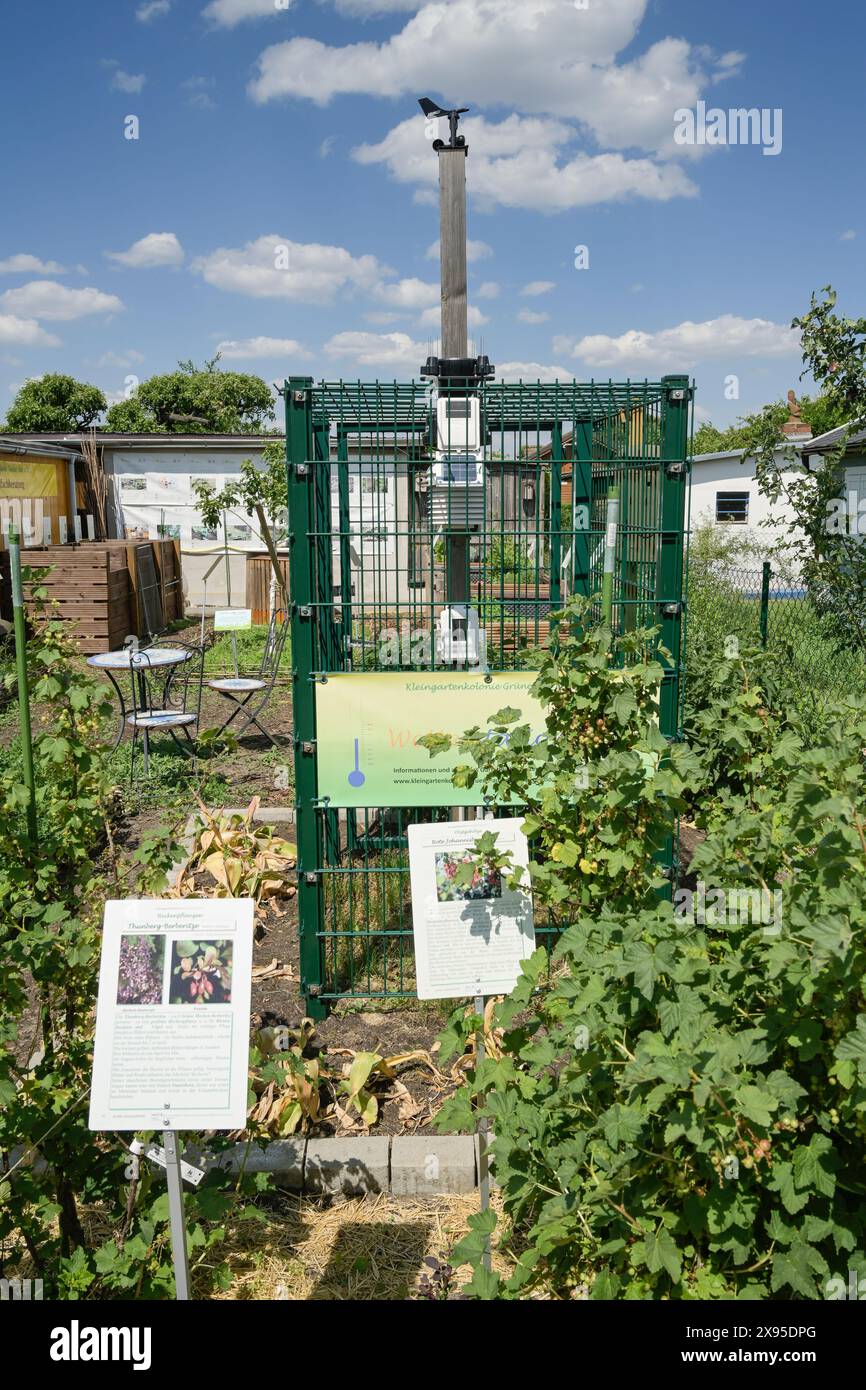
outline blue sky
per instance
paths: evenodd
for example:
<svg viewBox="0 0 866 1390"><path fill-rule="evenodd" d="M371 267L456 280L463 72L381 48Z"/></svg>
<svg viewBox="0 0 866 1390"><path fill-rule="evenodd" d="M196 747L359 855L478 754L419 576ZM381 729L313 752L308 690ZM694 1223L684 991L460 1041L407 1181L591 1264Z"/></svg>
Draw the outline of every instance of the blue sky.
<svg viewBox="0 0 866 1390"><path fill-rule="evenodd" d="M864 312L864 108L861 95L866 9L848 3L753 0L434 0L111 0L3 6L0 35L4 58L3 215L0 221L0 418L20 382L47 371L69 371L120 398L129 379L171 369L180 357L202 361L221 348L225 364L274 380L294 371L324 377L408 377L416 374L438 332L436 161L416 96L469 106L470 300L473 339L510 376L642 377L686 369L697 377L699 417L723 424L796 386L801 363L789 320L806 307L812 290L832 281L850 315ZM758 144L677 144L677 113L702 101L710 108L782 109L781 152L766 156ZM589 269L575 269L574 247L588 247ZM739 399L725 398L729 377L739 378ZM125 139L130 115L139 121L138 139Z"/></svg>

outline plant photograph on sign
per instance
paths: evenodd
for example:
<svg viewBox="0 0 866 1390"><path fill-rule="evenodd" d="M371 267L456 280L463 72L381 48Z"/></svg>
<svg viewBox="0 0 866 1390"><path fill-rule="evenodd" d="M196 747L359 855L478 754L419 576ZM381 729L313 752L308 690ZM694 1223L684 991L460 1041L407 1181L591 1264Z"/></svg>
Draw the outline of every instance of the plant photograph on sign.
<svg viewBox="0 0 866 1390"><path fill-rule="evenodd" d="M123 936L121 941L117 987L117 1003L123 1005L158 1005L162 1003L162 986L165 955L165 938L160 936L129 934Z"/></svg>
<svg viewBox="0 0 866 1390"><path fill-rule="evenodd" d="M437 898L439 902L478 901L500 898L502 893L502 880L498 870L484 865L476 865L470 855L456 856L448 851L435 854Z"/></svg>
<svg viewBox="0 0 866 1390"><path fill-rule="evenodd" d="M173 942L172 951L172 970L168 1003L173 1004L222 1004L231 1002L232 964L232 942L220 939L200 942L186 940Z"/></svg>

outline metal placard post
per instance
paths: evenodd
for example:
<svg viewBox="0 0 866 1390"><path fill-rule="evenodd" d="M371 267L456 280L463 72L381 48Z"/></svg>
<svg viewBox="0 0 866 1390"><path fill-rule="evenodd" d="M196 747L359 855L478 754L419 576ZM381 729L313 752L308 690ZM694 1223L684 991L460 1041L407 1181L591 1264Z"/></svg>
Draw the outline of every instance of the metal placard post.
<svg viewBox="0 0 866 1390"><path fill-rule="evenodd" d="M488 1124L486 1115L478 1115L476 1130L478 1142L478 1165L480 1208L482 1212L489 1209L490 1186L488 1148ZM482 1019L482 1028L477 1039L476 1061L479 1065L485 1060L485 1051L483 1027L486 1002L483 994L475 997L475 1009ZM485 1243L483 1261L484 1268L489 1271L492 1263L491 1238L487 1236Z"/></svg>
<svg viewBox="0 0 866 1390"><path fill-rule="evenodd" d="M181 1161L176 1132L172 1130L165 1130L165 1151L169 1205L169 1216L176 1290L176 1300L181 1301L190 1301L190 1279L184 1209L183 1180L181 1170Z"/></svg>

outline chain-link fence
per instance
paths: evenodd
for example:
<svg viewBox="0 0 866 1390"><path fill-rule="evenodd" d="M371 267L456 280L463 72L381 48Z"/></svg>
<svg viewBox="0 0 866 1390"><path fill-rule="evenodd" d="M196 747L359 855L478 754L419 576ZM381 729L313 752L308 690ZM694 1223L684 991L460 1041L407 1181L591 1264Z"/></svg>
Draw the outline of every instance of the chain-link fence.
<svg viewBox="0 0 866 1390"><path fill-rule="evenodd" d="M806 588L777 571L770 561L753 570L719 563L691 563L689 567L686 655L687 691L690 677L724 655L726 639L735 636L742 646L760 645L778 655L792 681L805 712L822 712L827 705L850 696L866 696L866 647L853 621L848 633L818 608Z"/></svg>

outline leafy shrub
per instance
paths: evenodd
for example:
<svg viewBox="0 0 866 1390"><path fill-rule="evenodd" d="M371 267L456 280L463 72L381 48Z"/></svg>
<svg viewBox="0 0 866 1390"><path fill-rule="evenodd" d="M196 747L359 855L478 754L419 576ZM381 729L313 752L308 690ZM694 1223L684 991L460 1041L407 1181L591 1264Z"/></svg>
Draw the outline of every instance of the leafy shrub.
<svg viewBox="0 0 866 1390"><path fill-rule="evenodd" d="M488 728L472 728L456 744L472 761L457 766L453 780L458 787L479 787L479 799L496 806L523 805L526 829L534 844L529 874L536 897L551 907L584 908L616 898L636 904L650 902L663 881L655 862L662 853L687 789L697 775L697 763L687 747L668 743L657 727L658 697L668 653L659 648L660 661L652 655L656 633L646 628L615 637L609 627L587 625L593 601L574 596L561 613L558 643L542 652L532 693L546 709L546 732L534 741L530 726L520 722L521 710L506 708L491 717ZM434 755L451 747L451 736L433 733L418 740Z"/></svg>
<svg viewBox="0 0 866 1390"><path fill-rule="evenodd" d="M729 791L726 815L698 849L691 865L707 884L727 888L762 886L782 894L782 921L758 927L728 913L720 925L677 914L669 903L635 913L614 898L583 915L559 940L553 983L544 989L545 953L534 954L511 996L497 1007L496 1020L505 1030L500 1058L485 1060L438 1117L441 1128L474 1126L473 1089L494 1132L493 1163L513 1237L516 1271L504 1284L480 1264L486 1216L452 1258L476 1264L471 1291L483 1297L517 1297L539 1284L557 1296L572 1297L585 1285L591 1298L815 1298L827 1295L832 1277L866 1273L866 1208L861 1156L866 1126L866 1016L863 981L866 964L866 709L853 720L848 710L831 718L818 746L807 750L792 736L763 751L768 780ZM458 1047L468 1025L455 1018L442 1051Z"/></svg>
<svg viewBox="0 0 866 1390"><path fill-rule="evenodd" d="M131 1296L150 1298L173 1296L173 1280L164 1179L131 1162L126 1146L114 1136L92 1133L87 1126L87 1102L92 1062L93 1012L97 993L102 905L107 896L151 894L164 887L166 869L178 853L168 832L156 832L124 863L112 853L113 780L106 750L98 744L101 721L111 711L104 685L83 672L64 624L53 621L42 590L35 590L39 613L28 649L28 680L34 700L48 707L49 716L34 742L39 842L35 849L26 837L26 792L14 757L0 767L0 949L3 961L3 995L0 1016L0 1240L4 1272L25 1271L45 1280L48 1297ZM216 1169L186 1201L193 1264L207 1270L207 1282L225 1283L228 1271L204 1256L223 1237L225 1217L235 1211L241 1184ZM148 985L139 962L129 961L137 985ZM100 1222L84 1221L84 1208L97 1208Z"/></svg>

